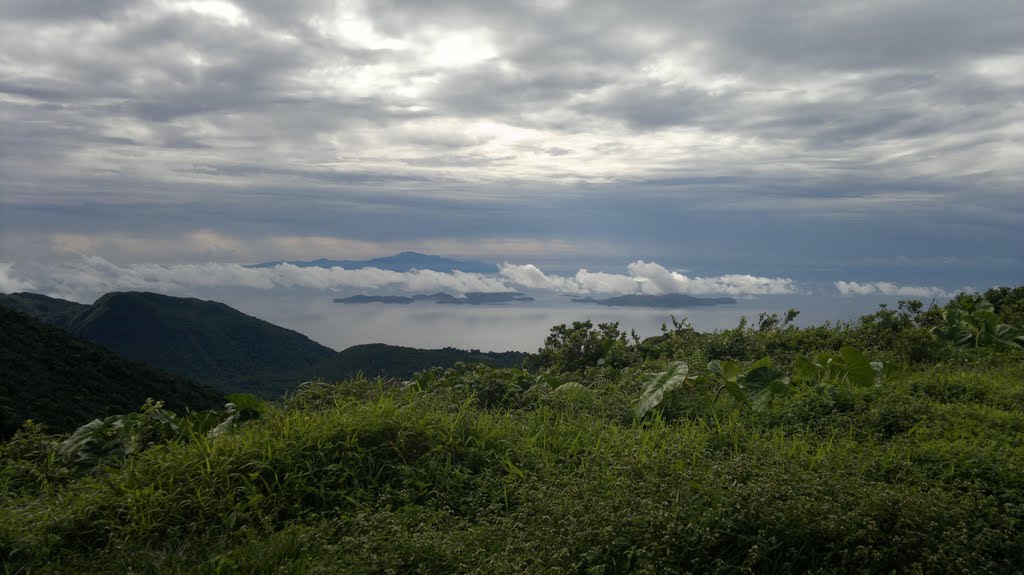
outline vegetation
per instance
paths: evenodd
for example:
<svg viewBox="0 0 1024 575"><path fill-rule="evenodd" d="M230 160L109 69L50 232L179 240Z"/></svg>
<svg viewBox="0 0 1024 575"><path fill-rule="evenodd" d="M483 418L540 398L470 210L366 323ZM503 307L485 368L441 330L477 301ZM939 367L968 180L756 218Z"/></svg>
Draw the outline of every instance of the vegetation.
<svg viewBox="0 0 1024 575"><path fill-rule="evenodd" d="M78 314L86 310L89 306L75 302L33 293L22 292L10 294L0 294L0 307L14 310L48 324L65 329Z"/></svg>
<svg viewBox="0 0 1024 575"><path fill-rule="evenodd" d="M279 395L301 381L304 373L320 362L333 356L336 352L311 340L303 335L244 314L222 303L139 292L115 292L103 296L71 322L67 329L73 334L105 346L123 356L192 378L227 393L248 392L272 397Z"/></svg>
<svg viewBox="0 0 1024 575"><path fill-rule="evenodd" d="M801 329L791 325L796 312L713 333L699 333L677 319L659 337L640 342L611 324L556 326L528 369L459 364L422 371L407 381L356 377L337 383L307 382L277 405L242 397L232 409L181 417L152 402L135 414L91 424L70 436L48 436L31 424L0 446L0 562L11 573L751 573L1015 573L1024 551L1020 530L1024 516L1024 350L983 340L965 347L930 332L963 303L957 300L944 309L907 302L846 324Z"/></svg>
<svg viewBox="0 0 1024 575"><path fill-rule="evenodd" d="M351 378L361 374L371 378L382 376L405 379L412 377L415 373L434 367L451 367L458 363L478 363L498 367L519 367L528 359L529 354L518 352L482 352L478 350L465 350L450 348L428 350L383 344L353 345L319 364L309 372L307 378L316 378L335 381Z"/></svg>
<svg viewBox="0 0 1024 575"><path fill-rule="evenodd" d="M3 335L3 344L0 348L0 439L10 437L27 418L45 425L52 432L68 432L96 417L105 417L135 409L149 398L162 398L169 409L180 412L220 407L227 401L220 393L191 381L181 379L144 365L128 361L99 346L74 337L59 329L44 324L20 313L0 306L0 331Z"/></svg>

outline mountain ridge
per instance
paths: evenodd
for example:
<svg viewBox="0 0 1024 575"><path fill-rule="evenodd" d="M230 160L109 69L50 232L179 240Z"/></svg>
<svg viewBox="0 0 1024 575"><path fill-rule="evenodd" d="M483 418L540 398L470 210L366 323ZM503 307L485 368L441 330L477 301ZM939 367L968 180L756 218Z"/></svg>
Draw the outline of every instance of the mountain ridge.
<svg viewBox="0 0 1024 575"><path fill-rule="evenodd" d="M411 251L404 251L394 255L362 260L333 260L325 258L321 258L314 260L278 260L259 263L246 266L253 268L265 268L272 267L285 263L299 267L322 267L326 268L337 267L348 269L375 268L391 271L406 272L416 269L449 273L456 271L471 273L481 273L492 274L497 272L497 265L479 261L461 260Z"/></svg>

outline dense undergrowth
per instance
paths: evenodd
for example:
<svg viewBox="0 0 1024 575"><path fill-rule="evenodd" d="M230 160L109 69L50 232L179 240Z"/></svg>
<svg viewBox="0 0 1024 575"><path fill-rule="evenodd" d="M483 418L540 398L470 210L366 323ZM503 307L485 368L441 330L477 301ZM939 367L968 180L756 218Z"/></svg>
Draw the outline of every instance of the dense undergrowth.
<svg viewBox="0 0 1024 575"><path fill-rule="evenodd" d="M756 325L702 335L677 320L658 338L639 343L611 326L557 326L529 370L470 366L423 371L410 381L354 379L335 384L309 382L285 400L274 405L242 399L234 412L170 417L152 403L133 418L109 421L107 444L49 435L31 424L0 448L0 558L6 573L887 573L1018 573L1024 552L1024 353L1011 344L947 341L939 330L948 310L906 304L847 325L797 329L785 318L762 316Z"/></svg>

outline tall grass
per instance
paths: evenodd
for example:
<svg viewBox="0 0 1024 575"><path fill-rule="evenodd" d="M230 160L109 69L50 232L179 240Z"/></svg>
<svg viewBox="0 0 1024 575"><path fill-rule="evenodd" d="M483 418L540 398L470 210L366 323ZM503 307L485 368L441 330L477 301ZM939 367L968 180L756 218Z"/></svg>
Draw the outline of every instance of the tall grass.
<svg viewBox="0 0 1024 575"><path fill-rule="evenodd" d="M843 386L829 392L800 387L759 411L714 398L713 388L682 386L643 419L632 417L643 374L583 379L587 395L540 394L526 403L519 374L498 405L476 401L472 385L488 385L488 373L474 372L472 381L445 380L435 386L403 386L363 380L307 388L280 405L267 407L262 417L214 438L201 434L149 448L126 459L123 466L74 475L52 459L53 439L31 431L0 447L0 558L5 573L694 573L1013 572L1024 555L1024 443L1024 384L1018 364L938 366L870 387Z"/></svg>

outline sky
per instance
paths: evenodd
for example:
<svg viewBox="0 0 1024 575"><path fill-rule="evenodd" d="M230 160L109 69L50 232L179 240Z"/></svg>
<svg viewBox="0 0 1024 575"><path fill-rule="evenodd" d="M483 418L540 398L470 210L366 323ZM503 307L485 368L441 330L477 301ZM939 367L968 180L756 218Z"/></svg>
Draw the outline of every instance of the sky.
<svg viewBox="0 0 1024 575"><path fill-rule="evenodd" d="M510 1L126 0L0 0L0 292L31 290L82 300L116 288L182 293L198 287L253 289L405 290L540 289L558 293L682 293L748 296L805 293L934 297L961 289L1024 284L1024 5L1018 0L923 0L830 2L672 1ZM405 250L495 262L493 277L293 269L253 270L242 265L270 260L355 259L387 255Z"/></svg>

